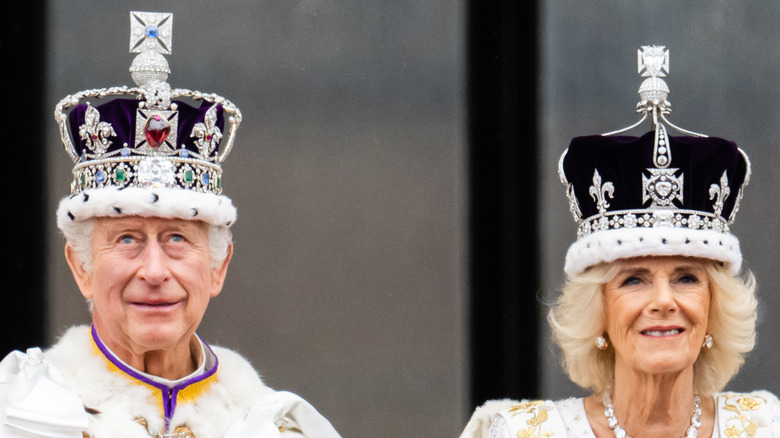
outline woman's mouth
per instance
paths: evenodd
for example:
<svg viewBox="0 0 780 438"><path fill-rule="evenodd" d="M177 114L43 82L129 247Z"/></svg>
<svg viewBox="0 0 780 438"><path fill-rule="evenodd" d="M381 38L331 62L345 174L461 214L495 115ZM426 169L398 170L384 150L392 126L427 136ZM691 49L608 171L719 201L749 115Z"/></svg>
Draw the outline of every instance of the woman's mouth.
<svg viewBox="0 0 780 438"><path fill-rule="evenodd" d="M680 328L674 328L672 329L664 329L666 330L653 329L643 330L641 333L646 336L656 337L660 337L673 336L682 333L684 330Z"/></svg>

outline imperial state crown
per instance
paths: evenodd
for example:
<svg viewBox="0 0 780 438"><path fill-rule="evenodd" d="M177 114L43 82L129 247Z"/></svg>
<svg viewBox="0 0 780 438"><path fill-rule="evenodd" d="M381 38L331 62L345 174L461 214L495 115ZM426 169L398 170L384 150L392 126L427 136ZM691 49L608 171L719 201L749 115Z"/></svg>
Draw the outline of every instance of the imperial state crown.
<svg viewBox="0 0 780 438"><path fill-rule="evenodd" d="M165 56L172 52L172 35L173 15L169 13L130 12L130 53L138 53L129 68L136 87L123 86L85 90L65 97L56 106L54 114L65 150L74 162L71 196L61 202L57 218L61 226L93 217L131 214L204 220L209 223L230 226L235 219L236 213L231 201L222 194L222 163L232 150L237 129L241 121L241 112L232 102L216 94L171 87L167 82L170 69Z"/></svg>

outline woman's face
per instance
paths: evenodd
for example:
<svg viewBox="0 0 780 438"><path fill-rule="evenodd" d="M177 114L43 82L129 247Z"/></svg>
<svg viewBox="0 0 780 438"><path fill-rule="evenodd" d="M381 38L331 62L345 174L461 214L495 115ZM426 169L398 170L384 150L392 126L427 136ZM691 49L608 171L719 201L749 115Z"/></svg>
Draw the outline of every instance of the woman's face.
<svg viewBox="0 0 780 438"><path fill-rule="evenodd" d="M700 352L708 327L708 315L711 298L709 280L703 260L686 257L643 257L622 261L617 275L605 285L604 292L606 312L606 331L616 356L616 372L629 371L655 375L681 372L692 368Z"/></svg>

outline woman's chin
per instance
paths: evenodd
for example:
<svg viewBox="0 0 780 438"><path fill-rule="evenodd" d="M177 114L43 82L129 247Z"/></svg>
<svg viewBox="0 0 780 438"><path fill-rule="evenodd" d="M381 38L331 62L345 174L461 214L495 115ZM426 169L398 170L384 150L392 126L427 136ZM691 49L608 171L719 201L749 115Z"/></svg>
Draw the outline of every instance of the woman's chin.
<svg viewBox="0 0 780 438"><path fill-rule="evenodd" d="M634 366L634 370L646 374L653 375L678 374L687 370L692 371L694 362L683 357L679 354L657 354L649 357Z"/></svg>

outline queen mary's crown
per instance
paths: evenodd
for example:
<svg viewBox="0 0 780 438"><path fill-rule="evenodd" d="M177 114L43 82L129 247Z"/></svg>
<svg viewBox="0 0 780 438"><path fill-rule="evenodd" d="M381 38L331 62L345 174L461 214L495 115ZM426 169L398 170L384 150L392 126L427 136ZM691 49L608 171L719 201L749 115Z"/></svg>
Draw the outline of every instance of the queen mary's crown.
<svg viewBox="0 0 780 438"><path fill-rule="evenodd" d="M644 46L638 53L639 73L646 78L639 88L640 100L636 109L642 119L630 127L609 133L574 138L559 160L559 174L570 203L570 210L578 226L577 241L569 247L564 270L572 277L597 264L625 258L648 256L686 256L712 259L726 264L732 274L739 272L742 258L738 239L729 232L750 176L750 163L746 154L733 142L685 130L668 121L671 105L667 98L670 89L662 78L669 72L669 53L664 46ZM640 137L619 135L642 124L646 120L650 120L652 129ZM687 135L683 136L669 136L667 126Z"/></svg>
<svg viewBox="0 0 780 438"><path fill-rule="evenodd" d="M230 222L229 216L235 218L235 211L229 199L222 197L222 163L231 151L242 114L233 103L216 94L171 87L167 82L170 71L165 55L171 54L173 15L169 13L130 12L130 53L138 53L129 68L136 87L123 86L86 90L67 96L57 104L54 114L65 149L74 162L71 198L83 193L83 200L99 191L106 200L103 210L122 212L108 197L102 189L110 189L110 197L120 199L117 190L134 189L154 190L148 197L157 203L162 193L187 194L193 205L179 206L179 210L198 209L197 205L213 201L220 206L225 199L232 212L224 222ZM103 214L101 209L86 209L71 202L67 205L61 204L62 214L76 220ZM171 214L159 209L159 216L187 216L180 214ZM223 199L210 198L190 194L216 195ZM172 196L170 202L174 204L183 198ZM134 209L141 215L149 209Z"/></svg>

